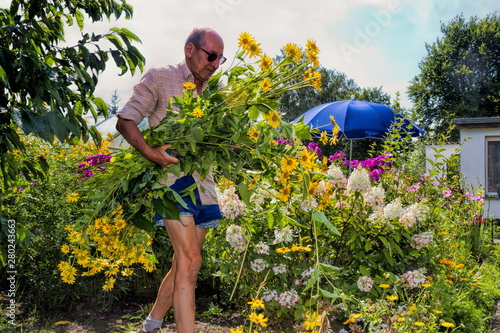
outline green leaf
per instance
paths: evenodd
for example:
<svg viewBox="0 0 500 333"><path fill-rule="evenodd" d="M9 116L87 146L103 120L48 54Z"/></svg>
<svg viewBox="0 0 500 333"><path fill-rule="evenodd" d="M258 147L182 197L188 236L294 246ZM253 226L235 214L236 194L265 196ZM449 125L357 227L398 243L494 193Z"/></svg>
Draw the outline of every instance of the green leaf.
<svg viewBox="0 0 500 333"><path fill-rule="evenodd" d="M153 206L157 213L165 219L174 220L180 220L179 211L179 209L176 204L167 198L160 199L156 199L156 198L151 201Z"/></svg>
<svg viewBox="0 0 500 333"><path fill-rule="evenodd" d="M254 105L253 105L249 108L248 113L248 115L250 119L250 120L255 121L257 120L260 114L260 111L258 107Z"/></svg>
<svg viewBox="0 0 500 333"><path fill-rule="evenodd" d="M323 212L316 209L314 209L312 217L314 222L315 221L322 222L327 228L335 234L339 236L341 235L341 234L337 228L332 224Z"/></svg>

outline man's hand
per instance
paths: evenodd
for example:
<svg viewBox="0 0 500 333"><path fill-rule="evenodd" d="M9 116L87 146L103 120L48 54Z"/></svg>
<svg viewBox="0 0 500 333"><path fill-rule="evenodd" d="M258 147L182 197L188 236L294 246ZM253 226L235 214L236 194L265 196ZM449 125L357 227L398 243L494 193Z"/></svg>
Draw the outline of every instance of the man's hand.
<svg viewBox="0 0 500 333"><path fill-rule="evenodd" d="M163 144L165 145L156 146L151 148L149 156L144 155L146 158L159 165L163 167L169 167L175 164L179 163L179 159L173 156L168 154L166 150L172 145L168 144Z"/></svg>
<svg viewBox="0 0 500 333"><path fill-rule="evenodd" d="M123 119L118 117L116 128L128 142L131 145L135 148L147 159L163 167L169 167L180 162L177 158L168 154L166 150L172 145L168 144L152 147L146 142L136 124L131 120Z"/></svg>

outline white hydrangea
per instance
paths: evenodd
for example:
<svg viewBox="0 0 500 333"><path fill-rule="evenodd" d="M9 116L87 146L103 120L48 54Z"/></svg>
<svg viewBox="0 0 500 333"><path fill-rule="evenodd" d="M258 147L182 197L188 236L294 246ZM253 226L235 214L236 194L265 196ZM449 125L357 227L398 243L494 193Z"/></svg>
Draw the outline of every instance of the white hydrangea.
<svg viewBox="0 0 500 333"><path fill-rule="evenodd" d="M236 187L232 186L221 192L220 189L216 188L218 198L218 202L221 210L221 212L226 219L233 221L241 214L242 214L245 207L245 205L240 199L236 192Z"/></svg>
<svg viewBox="0 0 500 333"><path fill-rule="evenodd" d="M287 271L286 265L284 264L281 264L277 265L272 268L275 274L276 275L281 274L285 274Z"/></svg>
<svg viewBox="0 0 500 333"><path fill-rule="evenodd" d="M255 252L258 254L265 255L269 255L270 246L265 243L261 241L257 245L256 243L256 248Z"/></svg>
<svg viewBox="0 0 500 333"><path fill-rule="evenodd" d="M354 192L358 190L364 193L369 192L371 187L370 178L370 177L368 173L364 168L358 167L351 174L347 183L347 190L350 192Z"/></svg>
<svg viewBox="0 0 500 333"><path fill-rule="evenodd" d="M358 279L357 283L358 289L365 292L370 292L374 284L374 282L370 277L366 276L362 276Z"/></svg>
<svg viewBox="0 0 500 333"><path fill-rule="evenodd" d="M368 203L370 206L375 207L383 204L385 199L385 191L381 185L377 186L372 186L369 192L364 194L364 201Z"/></svg>
<svg viewBox="0 0 500 333"><path fill-rule="evenodd" d="M237 225L230 225L226 230L226 239L233 249L240 252L244 251L246 249L247 241L242 232L242 227Z"/></svg>
<svg viewBox="0 0 500 333"><path fill-rule="evenodd" d="M274 244L278 244L283 242L285 243L289 243L293 241L294 234L293 230L290 226L286 226L280 229L276 228L274 232L275 238Z"/></svg>
<svg viewBox="0 0 500 333"><path fill-rule="evenodd" d="M258 273L262 272L264 270L269 267L268 263L264 260L259 258L260 259L256 259L251 262L250 265L253 270Z"/></svg>
<svg viewBox="0 0 500 333"><path fill-rule="evenodd" d="M343 187L347 184L347 180L340 167L335 164L331 164L328 169L326 174L334 179L329 179L330 184L338 184L338 185Z"/></svg>
<svg viewBox="0 0 500 333"><path fill-rule="evenodd" d="M266 302L268 302L272 300L277 300L278 296L278 294L276 290L271 290L266 288L263 292L262 299L263 300Z"/></svg>
<svg viewBox="0 0 500 333"><path fill-rule="evenodd" d="M425 247L432 241L433 241L433 236L432 232L424 232L420 234L416 234L412 236L412 242L410 246L418 250L419 250Z"/></svg>
<svg viewBox="0 0 500 333"><path fill-rule="evenodd" d="M385 218L388 219L398 219L400 218L403 211L402 204L400 198L397 198L385 206L383 212Z"/></svg>
<svg viewBox="0 0 500 333"><path fill-rule="evenodd" d="M313 208L317 208L318 204L317 200L314 198L309 198L311 199L301 200L298 204L298 206L302 211L307 212L311 211Z"/></svg>
<svg viewBox="0 0 500 333"><path fill-rule="evenodd" d="M299 297L297 291L293 290L288 290L290 291L285 291L280 294L276 299L281 306L285 307L290 308L294 307L297 302L299 301Z"/></svg>
<svg viewBox="0 0 500 333"><path fill-rule="evenodd" d="M407 271L401 278L401 282L403 282L404 286L408 286L410 288L415 288L419 286L420 286L426 282L426 275L425 277L426 269L424 268L420 268L422 269L411 271Z"/></svg>

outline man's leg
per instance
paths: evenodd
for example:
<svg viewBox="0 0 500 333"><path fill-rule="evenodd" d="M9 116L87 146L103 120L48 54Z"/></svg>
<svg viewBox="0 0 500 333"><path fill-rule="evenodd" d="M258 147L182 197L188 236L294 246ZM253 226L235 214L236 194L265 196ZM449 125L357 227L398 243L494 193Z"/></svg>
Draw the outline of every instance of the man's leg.
<svg viewBox="0 0 500 333"><path fill-rule="evenodd" d="M174 313L177 330L178 333L194 333L195 307L195 290L198 273L202 265L201 250L208 230L196 227L192 216L181 216L184 226L179 221L171 220L165 221L167 232L174 250L174 258L173 269L171 276L167 280L165 287L171 291L170 297L170 302L166 304L174 307ZM167 290L166 294L170 293Z"/></svg>

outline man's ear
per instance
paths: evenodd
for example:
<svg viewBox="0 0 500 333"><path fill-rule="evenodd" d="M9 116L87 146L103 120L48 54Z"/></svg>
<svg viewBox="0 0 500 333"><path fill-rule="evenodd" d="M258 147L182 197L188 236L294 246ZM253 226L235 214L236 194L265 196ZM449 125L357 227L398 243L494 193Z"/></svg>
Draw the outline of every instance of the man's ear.
<svg viewBox="0 0 500 333"><path fill-rule="evenodd" d="M191 57L195 47L193 43L189 42L185 47L185 54L187 57Z"/></svg>

